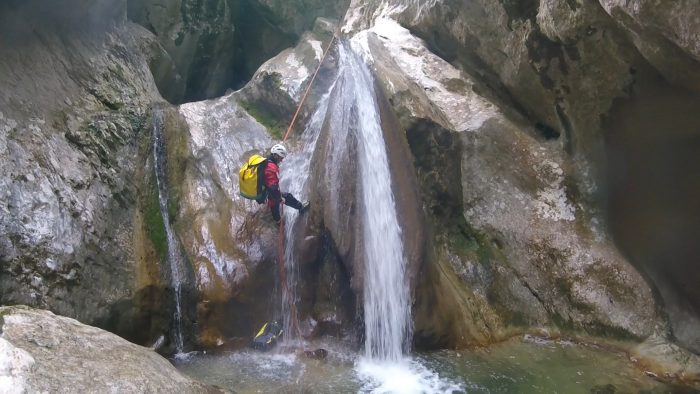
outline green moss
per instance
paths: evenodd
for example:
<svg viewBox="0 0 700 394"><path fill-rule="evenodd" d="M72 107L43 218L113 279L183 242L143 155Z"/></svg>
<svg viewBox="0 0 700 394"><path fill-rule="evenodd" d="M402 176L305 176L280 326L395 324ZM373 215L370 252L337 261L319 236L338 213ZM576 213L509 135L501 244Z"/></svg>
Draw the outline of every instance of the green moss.
<svg viewBox="0 0 700 394"><path fill-rule="evenodd" d="M488 236L473 229L463 218L459 218L449 225L447 229L447 240L450 248L453 252L463 256L474 256L479 263L489 265L494 255Z"/></svg>
<svg viewBox="0 0 700 394"><path fill-rule="evenodd" d="M146 232L154 247L158 255L161 259L165 259L167 255L167 236L163 217L161 213L158 193L154 184L148 189L150 190L146 199L143 213Z"/></svg>
<svg viewBox="0 0 700 394"><path fill-rule="evenodd" d="M165 120L165 130L167 131L166 146L167 151L168 203L168 215L171 223L177 219L180 208L180 204L182 193L182 186L185 182L186 170L189 164L189 160L190 154L187 139L187 131L184 119L181 119L177 114L169 113Z"/></svg>
<svg viewBox="0 0 700 394"><path fill-rule="evenodd" d="M283 123L270 111L261 106L245 100L241 100L240 104L258 123L262 124L275 139L282 139L285 131Z"/></svg>
<svg viewBox="0 0 700 394"><path fill-rule="evenodd" d="M621 273L609 265L605 265L602 261L596 261L595 263L590 265L585 268L585 272L586 276L591 277L603 285L604 288L618 301L633 303L635 302L636 296L632 288L628 287L623 281Z"/></svg>
<svg viewBox="0 0 700 394"><path fill-rule="evenodd" d="M644 338L639 337L624 329L623 328L606 325L598 322L592 322L584 325L584 330L590 335L601 337L611 338L623 340L627 340L640 341Z"/></svg>

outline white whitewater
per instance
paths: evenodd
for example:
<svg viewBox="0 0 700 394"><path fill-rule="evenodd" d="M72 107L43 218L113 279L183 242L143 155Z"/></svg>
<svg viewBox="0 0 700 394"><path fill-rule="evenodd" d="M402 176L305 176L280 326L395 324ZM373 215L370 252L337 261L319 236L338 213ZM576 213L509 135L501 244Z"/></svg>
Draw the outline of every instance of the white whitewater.
<svg viewBox="0 0 700 394"><path fill-rule="evenodd" d="M321 98L315 111L300 138L299 144L302 148L297 152L291 152L281 165L281 189L292 194L300 201L306 201L308 194L308 181L310 172L311 158L315 149L328 105L328 93ZM283 285L281 314L284 332L283 341L287 344L292 344L302 340L298 336L298 317L292 305L297 305L299 300L297 291L299 274L299 263L296 255L293 235L295 224L299 214L297 210L285 207L284 211L285 231L285 240L284 261L286 273L286 286Z"/></svg>
<svg viewBox="0 0 700 394"><path fill-rule="evenodd" d="M411 358L409 354L412 332L409 289L406 274L406 261L400 226L397 219L397 210L392 187L388 155L382 129L373 76L365 62L354 52L348 43L342 41L339 47L339 74L329 108L332 151L343 151L350 140L357 143L358 183L361 212L362 237L364 256L363 298L365 333L365 354L356 363L355 370L362 383L361 392L374 393L446 393L460 390L459 386L444 380L437 374ZM355 180L344 179L337 181L346 182Z"/></svg>
<svg viewBox="0 0 700 394"><path fill-rule="evenodd" d="M158 191L160 210L164 224L167 239L168 261L171 271L171 285L175 294L174 335L175 347L177 353L182 353L184 346L182 330L181 289L182 285L181 257L178 243L170 222L168 207L168 195L166 165L166 154L163 133L163 115L161 109L154 109L153 114L153 122L152 143L154 164Z"/></svg>
<svg viewBox="0 0 700 394"><path fill-rule="evenodd" d="M355 364L355 373L361 383L360 393L441 393L457 391L460 387L444 379L409 356L412 332L409 289L406 274L406 261L395 201L392 189L388 155L383 135L373 77L368 67L346 42L340 42L338 49L338 75L327 95L322 98L300 140L301 151L289 155L282 165L282 190L292 192L301 202L308 197L310 164L324 120L328 130L330 160L352 154L351 161L358 163L355 180L340 176L339 166L332 162L326 163L326 176L323 180L329 188L328 205L332 211L343 212L339 205L345 200L338 183L345 182L357 182L359 214L361 233L357 240L362 243L364 271L363 300L365 331L365 351ZM297 316L290 306L298 303L297 283L299 276L299 266L292 241L295 222L298 218L298 211L285 208L285 266L287 279L286 290L282 289L282 316L286 342L293 345L301 340L295 327Z"/></svg>
<svg viewBox="0 0 700 394"><path fill-rule="evenodd" d="M371 359L396 362L402 359L410 339L410 304L408 286L405 273L405 262L404 251L394 198L391 186L391 176L379 112L375 95L373 78L365 63L346 46L340 45L341 71L347 87L348 103L356 108L359 175L362 210L364 265L363 291L365 327L365 356Z"/></svg>

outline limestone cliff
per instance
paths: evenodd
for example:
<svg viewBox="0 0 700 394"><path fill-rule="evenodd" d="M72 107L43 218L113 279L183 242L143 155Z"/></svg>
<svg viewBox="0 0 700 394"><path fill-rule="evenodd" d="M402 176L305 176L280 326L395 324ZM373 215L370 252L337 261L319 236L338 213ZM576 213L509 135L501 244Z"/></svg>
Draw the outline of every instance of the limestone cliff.
<svg viewBox="0 0 700 394"><path fill-rule="evenodd" d="M160 98L140 48L147 40L142 29L125 21L125 3L118 1L87 2L76 0L68 8L57 4L11 1L0 5L1 30L0 61L0 196L0 303L38 306L91 323L108 326L122 334L148 340L148 330L133 330L144 319L150 322L152 318L140 314L155 307L160 301L150 286L159 282L149 278L149 271L158 274L157 265L147 258L153 247L141 238L143 218L135 207L140 193L139 169L143 164L142 143L148 141L150 104Z"/></svg>
<svg viewBox="0 0 700 394"><path fill-rule="evenodd" d="M537 1L530 2L490 1L358 2L351 3L344 29L372 63L406 129L421 180L428 215L433 218L434 252L425 272L430 279L418 301L416 328L420 337L433 344L484 343L505 334L510 326L554 326L607 335L629 335L640 338L665 330L665 312L670 312L671 335L697 352L697 339L697 296L689 290L698 273L689 263L698 256L688 233L697 234L697 220L687 217L668 224L649 211L694 213L696 206L686 199L699 191L692 181L681 180L682 186L663 183L658 173L685 172L688 166L663 164L660 171L645 165L647 173L629 169L643 163L641 146L632 142L637 137L653 142L664 152L649 158L658 166L672 150L689 159L694 148L680 148L679 143L697 137L696 115L680 109L697 102L697 38L694 32L698 5L684 1L665 8L653 1L625 2ZM652 208L651 185L644 187L644 178L669 194L652 201L681 205L672 211L660 205ZM679 241L649 242L668 231L678 232ZM633 212L621 206L631 202L641 209ZM667 102L649 116L653 103ZM665 119L645 124L638 117ZM646 231L634 227L635 220L645 224ZM669 265L663 255L676 256ZM648 100L661 93L664 100Z"/></svg>

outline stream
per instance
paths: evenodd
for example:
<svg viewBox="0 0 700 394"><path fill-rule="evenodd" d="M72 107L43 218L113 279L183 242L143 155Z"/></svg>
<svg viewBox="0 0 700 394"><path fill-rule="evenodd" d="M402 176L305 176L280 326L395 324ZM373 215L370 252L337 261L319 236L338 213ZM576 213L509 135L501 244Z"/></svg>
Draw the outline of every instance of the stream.
<svg viewBox="0 0 700 394"><path fill-rule="evenodd" d="M551 341L525 335L482 350L466 351L443 350L432 352L413 352L412 359L396 364L386 364L381 367L364 364L363 355L338 342L318 342L310 344L311 348L325 347L329 352L327 360L313 360L291 353L262 353L251 350L211 353L193 352L175 362L176 367L187 375L204 382L240 393L298 393L302 392L325 393L572 393L660 393L677 392L678 388L656 381L634 367L625 355L606 351L593 346L580 345L565 341Z"/></svg>

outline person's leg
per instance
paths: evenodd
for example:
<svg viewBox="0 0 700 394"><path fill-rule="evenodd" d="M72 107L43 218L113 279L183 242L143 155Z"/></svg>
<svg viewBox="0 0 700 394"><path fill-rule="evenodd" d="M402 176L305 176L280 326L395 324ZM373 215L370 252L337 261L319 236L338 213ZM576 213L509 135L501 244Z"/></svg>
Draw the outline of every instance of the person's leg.
<svg viewBox="0 0 700 394"><path fill-rule="evenodd" d="M270 207L273 219L274 219L276 223L280 221L280 200L275 200Z"/></svg>
<svg viewBox="0 0 700 394"><path fill-rule="evenodd" d="M286 205L295 209L300 210L303 208L303 204L299 201L290 193L283 193L283 196L285 200L285 205Z"/></svg>

